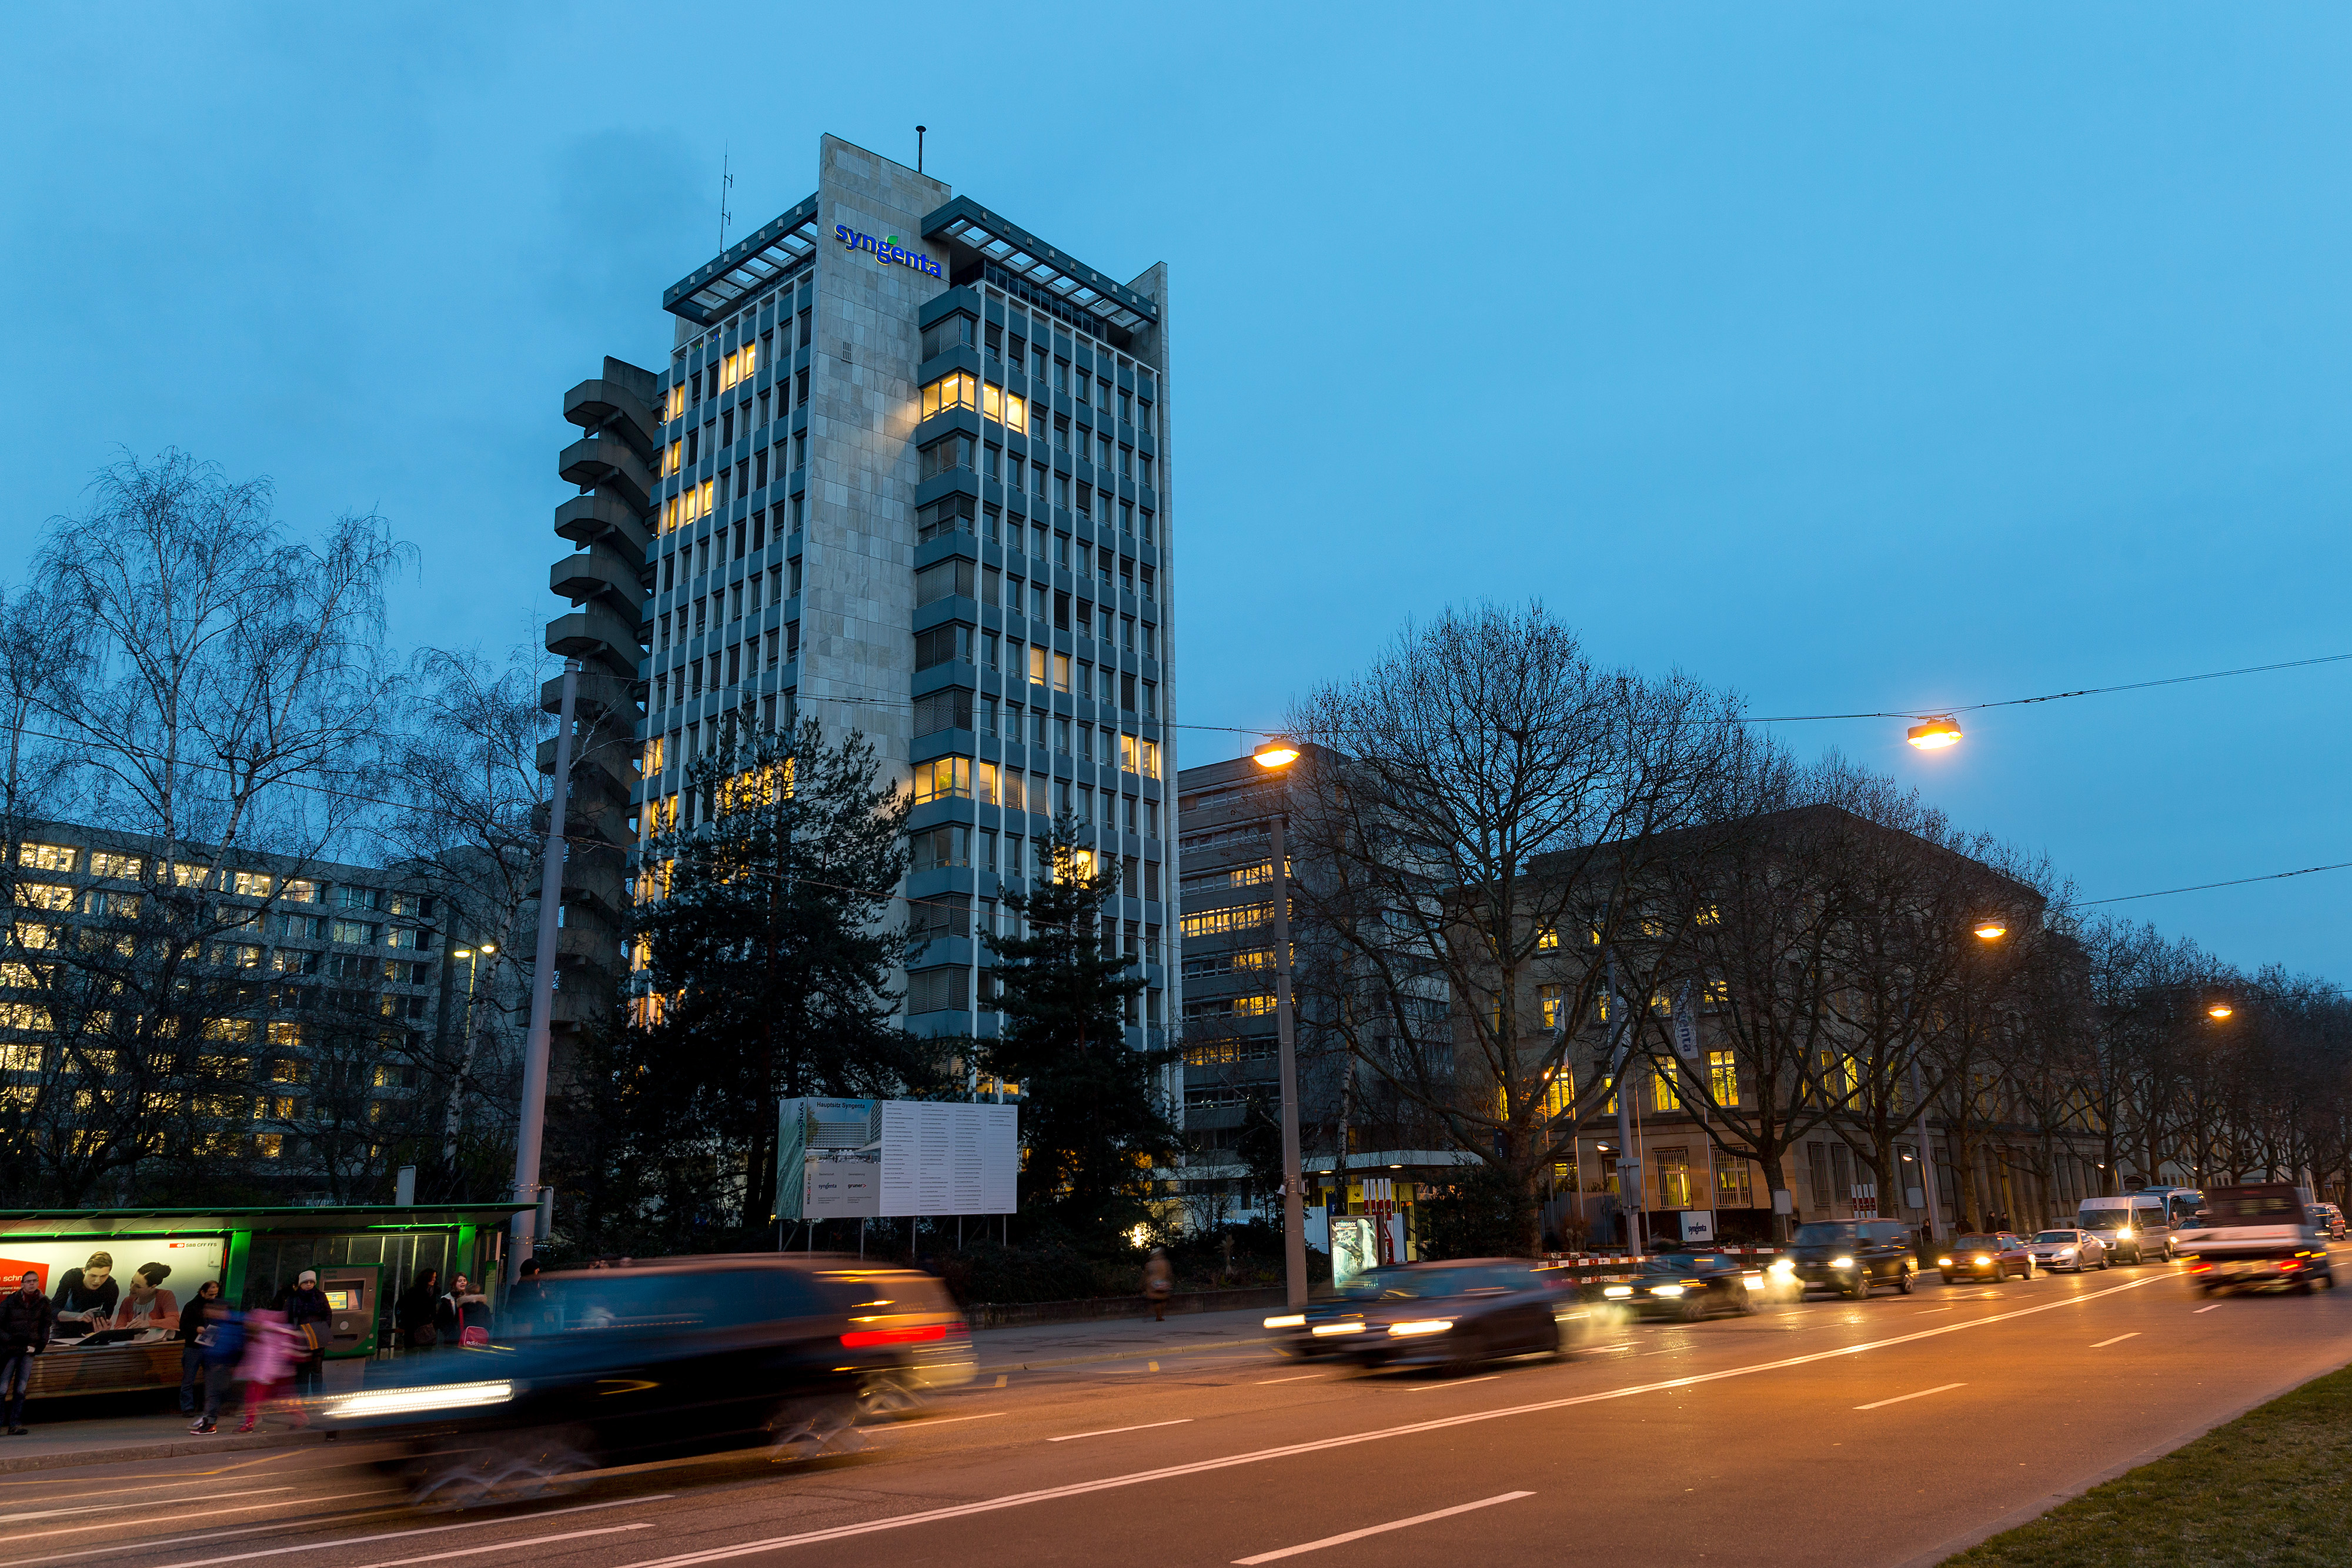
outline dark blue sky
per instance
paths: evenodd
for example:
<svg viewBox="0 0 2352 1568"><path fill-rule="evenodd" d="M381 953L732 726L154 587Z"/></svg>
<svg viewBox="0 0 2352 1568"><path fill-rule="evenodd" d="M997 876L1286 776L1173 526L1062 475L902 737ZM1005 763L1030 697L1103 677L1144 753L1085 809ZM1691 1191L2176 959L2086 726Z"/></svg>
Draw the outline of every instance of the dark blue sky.
<svg viewBox="0 0 2352 1568"><path fill-rule="evenodd" d="M188 7L11 9L0 64L11 153L0 165L0 371L17 393L1 434L16 518L3 575L116 450L183 445L239 474L271 474L292 518L379 507L425 557L396 606L399 638L506 649L545 621L562 392L611 352L655 365L669 341L658 293L716 249L719 160L731 146L739 235L808 193L821 131L904 158L926 121L933 172L1116 277L1171 264L1182 716L1205 725L1272 723L1294 690L1349 670L1406 617L1482 597L1542 596L1606 661L1685 668L1774 713L1934 706L2352 651L2344 619L2351 16L2324 5L1312 7L1282 7L937 8L902 3L863 9ZM1984 715L1955 752L1922 758L1885 722L1792 730L1912 778L1960 819L2047 851L2094 898L2347 859L2344 665ZM2343 974L2351 873L2126 905L2234 959ZM1227 738L1192 735L1187 761L1232 755Z"/></svg>

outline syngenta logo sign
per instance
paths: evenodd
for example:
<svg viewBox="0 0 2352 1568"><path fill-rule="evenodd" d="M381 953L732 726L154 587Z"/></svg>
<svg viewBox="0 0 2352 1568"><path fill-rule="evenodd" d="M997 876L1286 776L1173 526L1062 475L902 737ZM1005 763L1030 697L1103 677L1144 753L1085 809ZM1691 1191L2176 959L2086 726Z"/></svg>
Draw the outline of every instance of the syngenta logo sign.
<svg viewBox="0 0 2352 1568"><path fill-rule="evenodd" d="M896 235L878 240L874 236L855 231L845 225L836 225L836 238L849 248L874 253L879 261L910 267L935 278L943 276L940 265L923 255L901 247Z"/></svg>

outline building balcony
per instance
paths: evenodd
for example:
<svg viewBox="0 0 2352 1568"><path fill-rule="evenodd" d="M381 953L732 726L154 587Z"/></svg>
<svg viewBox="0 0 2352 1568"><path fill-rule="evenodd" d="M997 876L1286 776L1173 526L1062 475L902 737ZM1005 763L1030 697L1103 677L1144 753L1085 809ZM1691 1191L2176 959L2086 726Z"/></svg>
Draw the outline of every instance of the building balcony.
<svg viewBox="0 0 2352 1568"><path fill-rule="evenodd" d="M658 442L659 422L650 405L650 401L622 382L599 377L579 382L564 395L564 417L590 432L614 427L645 454L654 450Z"/></svg>
<svg viewBox="0 0 2352 1568"><path fill-rule="evenodd" d="M616 716L623 733L632 733L641 716L642 695L633 669L626 679L593 666L581 674L575 694L575 719L593 722L608 715ZM541 711L552 715L561 715L562 678L560 674L543 683L540 695Z"/></svg>
<svg viewBox="0 0 2352 1568"><path fill-rule="evenodd" d="M625 618L600 603L594 603L548 622L545 645L551 653L599 665L616 676L633 680L645 652L639 638L639 623L634 616Z"/></svg>
<svg viewBox="0 0 2352 1568"><path fill-rule="evenodd" d="M625 618L639 616L647 596L639 580L637 570L618 557L592 548L558 561L551 567L550 586L551 593L575 602L604 601Z"/></svg>
<svg viewBox="0 0 2352 1568"><path fill-rule="evenodd" d="M647 464L625 441L609 437L592 436L567 445L560 455L558 473L567 482L615 495L641 515L649 506L656 486Z"/></svg>
<svg viewBox="0 0 2352 1568"><path fill-rule="evenodd" d="M554 531L583 548L601 547L635 565L641 566L652 548L652 536L646 527L641 510L629 507L614 495L591 494L570 498L555 508Z"/></svg>

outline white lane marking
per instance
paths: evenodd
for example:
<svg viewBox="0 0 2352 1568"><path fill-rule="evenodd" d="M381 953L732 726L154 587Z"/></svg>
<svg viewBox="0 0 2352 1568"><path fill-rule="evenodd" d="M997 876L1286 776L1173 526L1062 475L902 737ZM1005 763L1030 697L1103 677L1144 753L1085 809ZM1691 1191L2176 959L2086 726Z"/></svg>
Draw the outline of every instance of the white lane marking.
<svg viewBox="0 0 2352 1568"><path fill-rule="evenodd" d="M405 1568L409 1565L506 1551L525 1546L534 1546L635 1531L654 1528L652 1521L638 1521L617 1526L598 1528L523 1539L362 1564L357 1568Z"/></svg>
<svg viewBox="0 0 2352 1568"><path fill-rule="evenodd" d="M10 1524L100 1511L154 1507L157 1500L109 1504L86 1504L21 1512L0 1514L0 1524ZM206 1503L236 1498L289 1491L294 1490L291 1486L277 1486L171 1500L173 1505Z"/></svg>
<svg viewBox="0 0 2352 1568"><path fill-rule="evenodd" d="M1306 1373L1279 1378L1258 1381L1255 1385L1261 1386L1314 1378L1321 1376L1321 1373Z"/></svg>
<svg viewBox="0 0 2352 1568"><path fill-rule="evenodd" d="M1956 1307L1948 1306L1923 1309L1921 1312L1916 1315L1926 1315L1929 1313L1955 1311Z"/></svg>
<svg viewBox="0 0 2352 1568"><path fill-rule="evenodd" d="M1242 1453L799 1533L726 1545L627 1564L624 1568L677 1568L982 1514L1038 1503L1512 1416L1543 1413L1648 1393L1688 1387L1917 1342L2073 1305L2092 1297L2069 1298L1831 1350L1590 1394L1457 1415ZM2134 1280L2092 1295L2118 1294L2171 1278L2158 1275ZM194 1564L171 1564L163 1568L199 1568Z"/></svg>
<svg viewBox="0 0 2352 1568"><path fill-rule="evenodd" d="M1046 1439L1050 1442L1059 1442L1137 1430L1149 1429L1181 1424L1190 1424L1193 1418L1181 1418L1176 1420L1152 1423L1066 1435Z"/></svg>
<svg viewBox="0 0 2352 1568"><path fill-rule="evenodd" d="M1494 1380L1500 1375L1486 1375L1481 1376L1439 1383L1422 1384L1411 1386L1410 1391L1417 1392L1445 1388L1456 1388L1476 1383Z"/></svg>
<svg viewBox="0 0 2352 1568"><path fill-rule="evenodd" d="M1006 1410L962 1416L926 1418L919 1421L908 1423L903 1429L917 1430L934 1426L977 1419L996 1418L1010 1415Z"/></svg>
<svg viewBox="0 0 2352 1568"><path fill-rule="evenodd" d="M2192 1315L2198 1315L2216 1310L2221 1303L2216 1303L2196 1309L2192 1312Z"/></svg>
<svg viewBox="0 0 2352 1568"><path fill-rule="evenodd" d="M1853 1407L1857 1411L1871 1410L1963 1386L1964 1383L1956 1382Z"/></svg>
<svg viewBox="0 0 2352 1568"><path fill-rule="evenodd" d="M1496 1495L1486 1499L1386 1523L1367 1527L1291 1547L1234 1560L1237 1568L1244 1568L1359 1540L1372 1535L1402 1529L1534 1495L1531 1491L1519 1490Z"/></svg>
<svg viewBox="0 0 2352 1568"><path fill-rule="evenodd" d="M656 1494L646 1497L572 1506L541 1512L391 1531L332 1542L289 1546L160 1565L160 1568L210 1568L215 1564L298 1553L332 1552L381 1542L516 1523L534 1523L546 1519L673 1499L676 1494ZM176 1541L138 1543L142 1549L181 1542ZM199 1535L180 1540L205 1539Z"/></svg>
<svg viewBox="0 0 2352 1568"><path fill-rule="evenodd" d="M2089 1347L2094 1349L2102 1348L2119 1343L2133 1337L2139 1337L2136 1330L2134 1333L2124 1333L2095 1343Z"/></svg>
<svg viewBox="0 0 2352 1568"><path fill-rule="evenodd" d="M167 1514L150 1518L165 1520L184 1517L214 1517L246 1511L260 1511L297 1503L327 1502L362 1498L400 1495L397 1490L378 1489L363 1492L279 1500L268 1503L241 1505L236 1508L202 1510L192 1515ZM12 1535L9 1540L21 1542L67 1534L121 1528L122 1521L90 1522Z"/></svg>

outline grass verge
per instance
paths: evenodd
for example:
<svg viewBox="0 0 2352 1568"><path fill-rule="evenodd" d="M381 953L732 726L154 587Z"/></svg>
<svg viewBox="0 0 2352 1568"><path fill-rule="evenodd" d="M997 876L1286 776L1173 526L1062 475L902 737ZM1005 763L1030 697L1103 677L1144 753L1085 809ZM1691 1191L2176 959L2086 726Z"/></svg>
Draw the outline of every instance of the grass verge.
<svg viewBox="0 0 2352 1568"><path fill-rule="evenodd" d="M1946 1568L2087 1568L2108 1564L2163 1568L2167 1565L2343 1565L2352 1561L2352 1367L2315 1379L2166 1456L2092 1490L2041 1517L1947 1560Z"/></svg>

